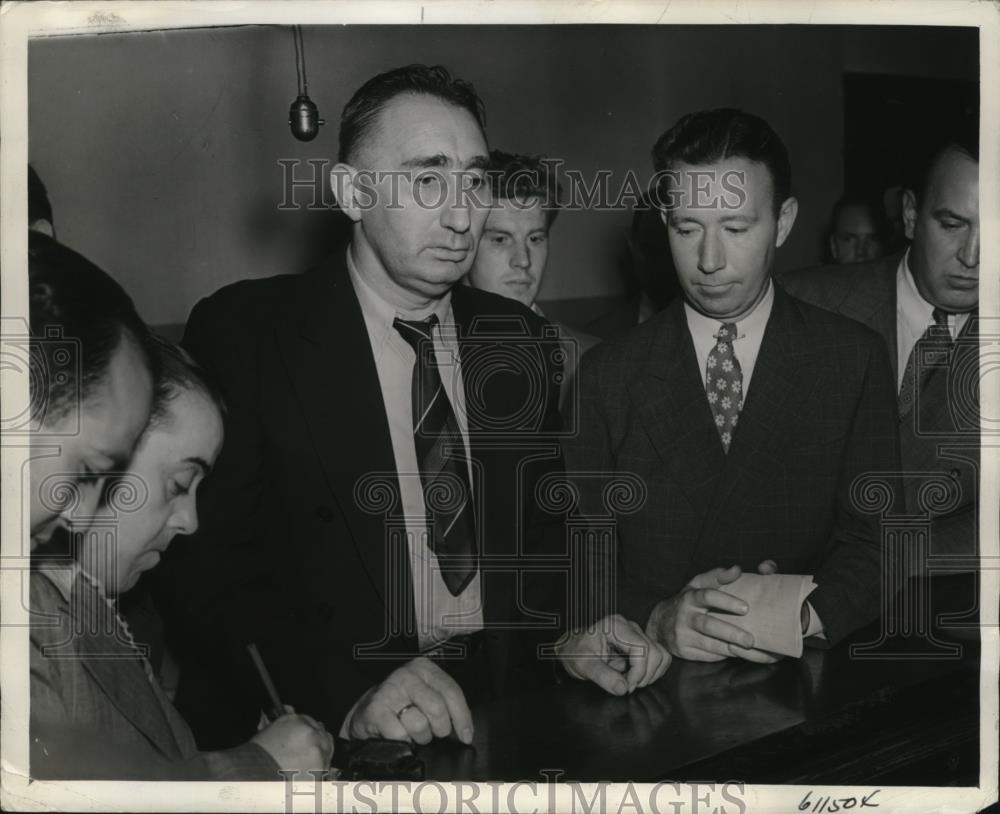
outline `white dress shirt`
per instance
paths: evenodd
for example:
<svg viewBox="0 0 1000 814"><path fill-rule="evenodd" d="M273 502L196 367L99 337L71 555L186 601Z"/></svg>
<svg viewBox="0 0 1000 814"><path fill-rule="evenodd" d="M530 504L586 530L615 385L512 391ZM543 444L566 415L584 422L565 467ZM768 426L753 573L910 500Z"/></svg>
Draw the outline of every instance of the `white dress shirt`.
<svg viewBox="0 0 1000 814"><path fill-rule="evenodd" d="M465 444L467 462L469 458L468 430L457 334L449 293L422 312L401 312L384 300L360 275L348 248L347 261L350 279L359 300L375 362L389 427L408 539L418 643L422 652L430 651L454 635L473 632L484 628L479 571L458 597L452 595L442 577L434 554L427 545L428 536L426 509L415 446L412 412L412 377L417 353L393 326L393 319L420 320L436 314L439 320L432 333L439 372ZM474 492L476 487L469 462L469 480ZM383 545L383 540L370 540L364 544Z"/></svg>
<svg viewBox="0 0 1000 814"><path fill-rule="evenodd" d="M934 324L933 314L934 306L924 299L917 288L908 262L909 249L900 262L896 276L897 376L897 392L901 387L908 360L916 343L929 327ZM956 339L969 317L968 313L948 314L948 325L952 338Z"/></svg>
<svg viewBox="0 0 1000 814"><path fill-rule="evenodd" d="M774 284L769 280L767 290L761 300L750 313L736 321L737 338L733 340L733 352L740 365L743 377L742 388L744 404L748 396L751 380L767 324L773 307L774 295ZM685 302L685 316L692 339L703 385L707 383L707 362L709 354L717 342L716 336L722 324L720 320L703 315ZM808 601L806 605L809 612L809 620L804 636L822 635L824 626Z"/></svg>
<svg viewBox="0 0 1000 814"><path fill-rule="evenodd" d="M742 388L744 403L749 391L750 383L765 330L772 310L774 297L773 284L769 279L764 296L751 312L736 322L737 337L732 344L735 357L739 361L743 377ZM707 360L710 352L717 342L716 336L722 324L720 320L703 315L686 303L684 305L687 324L692 337L703 385L707 382Z"/></svg>

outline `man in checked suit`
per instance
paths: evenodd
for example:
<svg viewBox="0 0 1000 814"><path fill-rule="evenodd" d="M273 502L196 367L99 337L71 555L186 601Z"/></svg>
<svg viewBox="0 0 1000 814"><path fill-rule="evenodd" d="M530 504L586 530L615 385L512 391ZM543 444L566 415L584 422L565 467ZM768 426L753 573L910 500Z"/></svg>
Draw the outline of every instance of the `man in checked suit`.
<svg viewBox="0 0 1000 814"><path fill-rule="evenodd" d="M950 559L946 572L971 572L976 569L978 516L979 420L978 366L979 234L978 134L971 132L946 141L930 157L904 193L904 227L911 244L906 251L879 261L847 267L822 267L790 273L781 279L786 289L796 297L859 321L881 334L889 351L894 387L898 392L900 446L907 514L931 516L929 554L939 562ZM925 487L943 484L946 498L938 501ZM927 561L912 563L921 572ZM970 580L958 578L950 581L956 585Z"/></svg>
<svg viewBox="0 0 1000 814"><path fill-rule="evenodd" d="M774 254L788 236L797 214L787 150L766 121L738 110L720 109L685 115L657 141L653 152L658 200L684 297L623 337L600 345L585 356L581 368L580 433L565 446L568 471L631 472L643 479L648 494L641 510L617 517L616 603L622 614L646 624L647 634L681 658L710 661L736 656L757 661L774 660L739 623L748 606L725 589L747 569L812 575L818 588L796 611L803 636L822 635L833 644L878 615L881 557L879 518L859 512L849 496L853 480L862 473L896 471L898 456L888 358L883 344L872 330L789 297L770 280Z"/></svg>
<svg viewBox="0 0 1000 814"><path fill-rule="evenodd" d="M220 380L229 408L225 447L201 496L202 529L180 548L164 584L174 641L181 645L178 701L204 744L236 742L255 726L260 708L259 683L244 655L244 643L253 638L269 666L283 700L350 738L389 737L424 742L453 733L468 744L474 735L468 701L553 677L553 666L539 658L538 645L554 643L563 632L565 551L562 517L540 505L538 486L564 469L558 442L558 337L539 316L515 301L457 284L468 271L490 206L484 182L488 158L482 103L471 86L439 67L411 66L376 76L360 88L342 112L339 160L332 179L338 203L354 224L351 246L312 272L230 285L194 307L184 343ZM569 672L623 692L659 676L670 659L635 626L614 619L617 649L631 649L626 675L603 633L581 633L564 664ZM525 568L526 556L550 558L548 572ZM222 619L223 642L203 623ZM230 726L213 731L208 724L228 713ZM591 648L605 658L573 660Z"/></svg>

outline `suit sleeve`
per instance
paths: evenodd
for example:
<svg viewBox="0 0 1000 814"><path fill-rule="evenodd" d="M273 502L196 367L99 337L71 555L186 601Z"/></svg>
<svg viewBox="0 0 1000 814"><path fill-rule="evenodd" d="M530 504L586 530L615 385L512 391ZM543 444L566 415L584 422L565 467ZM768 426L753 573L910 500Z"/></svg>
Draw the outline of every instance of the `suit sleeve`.
<svg viewBox="0 0 1000 814"><path fill-rule="evenodd" d="M536 431L525 439L524 449L537 448L540 453L536 459L530 452L524 464L526 476L520 499L526 515L524 524L527 553L532 557L559 559L565 550L565 514L549 504L541 492L553 478L559 480L565 476L565 463L560 438L562 419L559 409L560 390L556 378L558 368L550 362L546 366L548 384L541 396L545 400L541 413L542 417ZM518 636L525 661L546 684L552 681L553 664L539 663L548 661L546 654L566 629L567 581L564 574L551 570L528 570L523 574L521 594L525 607L530 609L524 634ZM555 616L556 627L537 627L531 619L538 613ZM542 358L552 359L550 340L543 338L540 345Z"/></svg>
<svg viewBox="0 0 1000 814"><path fill-rule="evenodd" d="M888 497L890 508L901 506L902 492L897 473L900 465L895 391L887 353L883 343L872 336L860 394L846 449L838 487L837 514L827 556L814 577L818 587L809 600L822 621L825 634L832 645L879 616L883 589L882 512L865 504L866 499L860 490L852 488L859 477L870 476L879 484L874 492Z"/></svg>
<svg viewBox="0 0 1000 814"><path fill-rule="evenodd" d="M151 747L137 749L135 743L127 744L94 723L102 713L100 703L112 704L105 696L88 692L90 685L77 659L56 658L46 655L46 647L57 647L64 651L68 633L71 629L68 609L62 597L42 579L31 575L31 608L40 617L33 619L29 635L29 692L30 774L33 778L57 780L153 780L190 779L182 762L171 762Z"/></svg>
<svg viewBox="0 0 1000 814"><path fill-rule="evenodd" d="M249 742L227 750L211 752L202 752L189 760L179 769L190 779L201 779L221 781L272 781L281 780L280 768L270 755L258 744Z"/></svg>
<svg viewBox="0 0 1000 814"><path fill-rule="evenodd" d="M592 354L586 354L581 362L578 372L579 386L574 398L568 399L564 407L565 423L569 431L565 445L567 476L579 499L574 510L583 517L601 517L605 512L603 497L603 478L617 469L612 456L611 433L603 402L602 378L598 359ZM610 541L588 536L574 552L575 581L588 587L582 606L574 610L573 628L586 627L607 615L617 612L617 585L609 584L615 572L611 562L617 557L617 538Z"/></svg>
<svg viewBox="0 0 1000 814"><path fill-rule="evenodd" d="M931 533L932 549L936 555L944 554L969 558L976 556L979 552L978 539L978 528L979 518L977 505L967 509L933 519Z"/></svg>

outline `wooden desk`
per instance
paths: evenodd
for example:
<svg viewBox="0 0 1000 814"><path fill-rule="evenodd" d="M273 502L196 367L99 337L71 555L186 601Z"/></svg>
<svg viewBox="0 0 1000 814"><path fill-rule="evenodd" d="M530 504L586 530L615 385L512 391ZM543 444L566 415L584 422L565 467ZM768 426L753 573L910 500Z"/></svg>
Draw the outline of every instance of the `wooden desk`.
<svg viewBox="0 0 1000 814"><path fill-rule="evenodd" d="M474 710L476 733L472 747L441 740L418 750L429 780L545 780L542 770L562 771L561 780L654 782L659 780L771 783L974 785L978 782L979 692L979 645L966 640L960 658L908 660L852 659L847 644L829 651L807 650L802 659L763 666L732 660L713 664L676 661L658 683L624 698L610 697L594 686L575 681L533 693L508 697ZM869 629L854 640L869 641L875 636Z"/></svg>

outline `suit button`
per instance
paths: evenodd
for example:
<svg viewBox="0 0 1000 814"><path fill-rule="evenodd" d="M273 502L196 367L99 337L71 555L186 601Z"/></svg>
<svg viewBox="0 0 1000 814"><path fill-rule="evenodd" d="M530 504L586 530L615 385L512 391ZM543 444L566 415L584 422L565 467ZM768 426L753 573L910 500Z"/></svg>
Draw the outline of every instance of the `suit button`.
<svg viewBox="0 0 1000 814"><path fill-rule="evenodd" d="M961 473L958 468L954 468L950 470L949 475L951 479L956 480L960 480Z"/></svg>
<svg viewBox="0 0 1000 814"><path fill-rule="evenodd" d="M319 505L316 510L316 513L319 519L325 522L330 522L333 518L333 511L326 505Z"/></svg>

